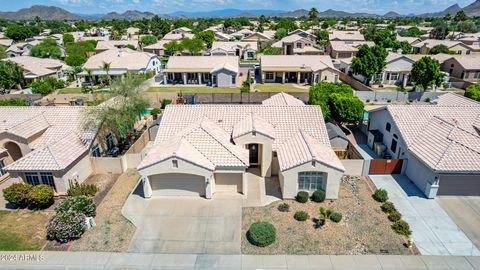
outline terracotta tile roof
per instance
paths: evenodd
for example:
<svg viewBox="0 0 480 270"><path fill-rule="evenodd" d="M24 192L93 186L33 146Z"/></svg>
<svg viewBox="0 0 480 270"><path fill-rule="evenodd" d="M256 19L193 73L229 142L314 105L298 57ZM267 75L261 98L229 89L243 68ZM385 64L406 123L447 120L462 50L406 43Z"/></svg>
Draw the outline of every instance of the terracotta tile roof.
<svg viewBox="0 0 480 270"><path fill-rule="evenodd" d="M445 97L440 98L431 105L392 105L386 106L386 110L389 112L400 132L401 137L404 139L410 152L421 159L425 164L434 170L442 172L454 171L457 172L480 172L480 130L478 129L480 121L480 103L472 101L470 102L464 98L454 94L445 94Z"/></svg>
<svg viewBox="0 0 480 270"><path fill-rule="evenodd" d="M208 169L224 166L247 167L249 163L247 150L234 144L233 139L254 130L274 139L272 147L274 151L282 149L285 161L284 169L293 166L290 161L296 162L296 147L306 147L311 150L310 157L329 166L343 170L340 162L333 151L330 145L321 110L318 106L279 106L257 105L168 105L163 114L153 148L139 166L140 170L171 157L176 156L197 164ZM299 130L302 130L303 144L298 140ZM302 158L309 157L302 154ZM288 147L283 146L288 143Z"/></svg>
<svg viewBox="0 0 480 270"><path fill-rule="evenodd" d="M31 151L22 158L7 166L6 170L15 171L21 171L44 170L51 171L62 170L87 151L94 137L94 132L86 131L83 127L84 120L82 107L39 107L35 106L27 107L8 107L0 107L0 135L11 136L15 136L27 140Z"/></svg>
<svg viewBox="0 0 480 270"><path fill-rule="evenodd" d="M278 158L281 171L284 171L309 162L313 160L322 163L327 166L334 168L341 171L345 171L345 169L333 150L330 147L323 144L303 130L298 130L296 134L284 143L278 150Z"/></svg>
<svg viewBox="0 0 480 270"><path fill-rule="evenodd" d="M282 92L272 96L269 98L262 101L262 104L266 106L305 106L305 104L300 100L296 98L291 95Z"/></svg>

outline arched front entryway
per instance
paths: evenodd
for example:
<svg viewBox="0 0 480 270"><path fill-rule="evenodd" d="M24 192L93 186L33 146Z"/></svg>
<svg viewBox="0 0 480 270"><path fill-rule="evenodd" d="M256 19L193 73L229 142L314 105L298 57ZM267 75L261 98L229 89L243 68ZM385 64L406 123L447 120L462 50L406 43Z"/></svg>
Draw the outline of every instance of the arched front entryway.
<svg viewBox="0 0 480 270"><path fill-rule="evenodd" d="M21 158L22 157L22 153L20 147L14 142L10 141L6 143L5 142L4 147L7 151L13 160L15 161Z"/></svg>

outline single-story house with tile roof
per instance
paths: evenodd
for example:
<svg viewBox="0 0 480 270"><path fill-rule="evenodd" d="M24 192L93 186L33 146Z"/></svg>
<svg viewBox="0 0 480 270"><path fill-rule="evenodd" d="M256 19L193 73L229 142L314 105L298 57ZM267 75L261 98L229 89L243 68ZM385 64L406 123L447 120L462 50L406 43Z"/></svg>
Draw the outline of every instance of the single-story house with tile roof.
<svg viewBox="0 0 480 270"><path fill-rule="evenodd" d="M414 61L405 55L389 52L386 59L386 65L382 73L377 74L377 79L381 84L386 85L394 85L401 86L405 87L410 81L410 73L412 69Z"/></svg>
<svg viewBox="0 0 480 270"><path fill-rule="evenodd" d="M201 196L212 199L217 192L238 193L248 195L248 183L246 175L247 170L266 178L278 181L283 198L294 198L298 191L314 191L320 189L325 190L327 199L337 199L340 179L345 170L337 156L331 148L321 110L318 106L299 104L279 105L265 104L257 105L169 105L165 108L155 141L153 146L139 165L138 170L142 177L145 197L172 196Z"/></svg>
<svg viewBox="0 0 480 270"><path fill-rule="evenodd" d="M429 54L430 50L434 47L438 45L444 45L451 51L458 55L480 54L480 50L478 46L468 45L463 43L459 41L445 40L427 39L412 46L414 54L425 54L423 55Z"/></svg>
<svg viewBox="0 0 480 270"><path fill-rule="evenodd" d="M236 56L171 56L162 71L163 77L163 82L165 85L172 84L187 84L204 85L216 87L237 87L239 72L239 58Z"/></svg>
<svg viewBox="0 0 480 270"><path fill-rule="evenodd" d="M422 40L420 38L416 37L405 37L398 35L396 36L397 40L402 42L403 41L407 42L411 45L414 45L421 42Z"/></svg>
<svg viewBox="0 0 480 270"><path fill-rule="evenodd" d="M233 40L235 40L235 37L231 35L218 31L215 31L215 40L218 41L225 42Z"/></svg>
<svg viewBox="0 0 480 270"><path fill-rule="evenodd" d="M25 42L15 43L6 49L7 57L11 58L20 56L25 55L25 56L29 55L29 52L31 48L41 42L37 41L39 40L34 40L29 42Z"/></svg>
<svg viewBox="0 0 480 270"><path fill-rule="evenodd" d="M146 52L132 50L128 48L124 48L120 49L111 49L91 56L83 66L83 71L77 74L77 77L87 80L93 79L94 82L97 82L101 76L107 75L107 73L103 68L104 63L110 63L110 70L108 71L108 75L112 77L115 76L121 76L129 72L143 73L150 72L155 75L159 73L161 69L161 62L158 56L154 54ZM85 70L92 70L92 79Z"/></svg>
<svg viewBox="0 0 480 270"><path fill-rule="evenodd" d="M98 41L98 42L95 49L96 53L98 53L103 52L108 50L125 48L127 46L132 46L136 49L138 49L139 45L139 44L138 40L108 40L104 41Z"/></svg>
<svg viewBox="0 0 480 270"><path fill-rule="evenodd" d="M241 58L241 59L250 60L256 59L257 46L257 42L236 41L232 41L222 42L214 41L211 48L209 51L210 55L215 56L237 56Z"/></svg>
<svg viewBox="0 0 480 270"><path fill-rule="evenodd" d="M63 61L55 59L45 58L41 58L29 56L20 56L16 57L3 59L3 61L10 61L18 64L23 67L24 71L24 77L27 83L35 80L44 78L49 77L53 77L57 79L66 79L65 72L69 67Z"/></svg>
<svg viewBox="0 0 480 270"><path fill-rule="evenodd" d="M276 31L272 30L266 30L263 32L255 32L249 35L242 39L244 41L269 41L274 39Z"/></svg>
<svg viewBox="0 0 480 270"><path fill-rule="evenodd" d="M371 41L329 41L329 42L326 47L326 53L335 59L352 58L353 58L358 50L358 48L362 46L363 45L367 45L371 47L375 45L375 43Z"/></svg>
<svg viewBox="0 0 480 270"><path fill-rule="evenodd" d="M155 43L144 47L143 46L143 51L146 52L155 54L161 57L166 56L165 45L171 41L167 40L160 40Z"/></svg>
<svg viewBox="0 0 480 270"><path fill-rule="evenodd" d="M0 39L0 46L4 47L6 49L8 48L15 43L13 40L9 39Z"/></svg>
<svg viewBox="0 0 480 270"><path fill-rule="evenodd" d="M0 155L1 170L12 178L31 184L46 184L53 188L56 194L65 194L69 186L69 180L76 180L81 184L93 171L89 155L89 150L95 138L95 132L84 129L83 125L84 117L83 108L72 106L48 106L8 107L0 107L0 146L4 153Z"/></svg>
<svg viewBox="0 0 480 270"><path fill-rule="evenodd" d="M471 82L480 82L480 55L470 55L468 56L453 56L442 63L442 71L448 72L451 77L459 78L460 79Z"/></svg>
<svg viewBox="0 0 480 270"><path fill-rule="evenodd" d="M368 129L370 133L374 132L382 136L368 136L368 145L372 147L376 140L386 146L386 153L394 159L404 159L402 172L430 199L438 195L480 196L480 103L459 95L448 93L441 96L428 105L388 105L369 111Z"/></svg>
<svg viewBox="0 0 480 270"><path fill-rule="evenodd" d="M249 29L242 29L238 31L230 34L231 35L237 38L238 38L242 39L251 35L256 32Z"/></svg>
<svg viewBox="0 0 480 270"><path fill-rule="evenodd" d="M304 38L308 39L314 43L318 42L317 41L317 37L315 35L308 31L306 31L302 29L297 29L288 33L288 36L294 35L298 35Z"/></svg>
<svg viewBox="0 0 480 270"><path fill-rule="evenodd" d="M343 31L335 30L330 32L329 33L329 41L365 41L365 40L364 36L359 32L361 31Z"/></svg>
<svg viewBox="0 0 480 270"><path fill-rule="evenodd" d="M272 47L279 48L283 49L283 55L315 55L324 54L321 50L315 47L314 46L316 42L302 36L298 34L293 34L287 36L276 42L272 44Z"/></svg>
<svg viewBox="0 0 480 270"><path fill-rule="evenodd" d="M339 80L339 72L334 66L331 58L327 55L262 55L261 58L260 65L262 77L262 83L306 83L308 84L317 83L321 81L336 82Z"/></svg>

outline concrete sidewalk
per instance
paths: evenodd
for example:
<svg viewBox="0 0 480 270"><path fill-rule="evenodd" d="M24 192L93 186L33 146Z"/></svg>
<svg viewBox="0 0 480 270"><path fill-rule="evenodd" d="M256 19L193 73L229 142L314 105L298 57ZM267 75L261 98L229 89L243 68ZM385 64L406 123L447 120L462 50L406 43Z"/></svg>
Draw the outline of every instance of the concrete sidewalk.
<svg viewBox="0 0 480 270"><path fill-rule="evenodd" d="M410 269L414 270L421 269L480 269L480 257L465 257L417 256L373 255L357 256L341 255L337 256L319 255L302 256L288 255L215 255L173 254L118 253L86 252L0 252L0 269L134 269L239 269L352 269Z"/></svg>

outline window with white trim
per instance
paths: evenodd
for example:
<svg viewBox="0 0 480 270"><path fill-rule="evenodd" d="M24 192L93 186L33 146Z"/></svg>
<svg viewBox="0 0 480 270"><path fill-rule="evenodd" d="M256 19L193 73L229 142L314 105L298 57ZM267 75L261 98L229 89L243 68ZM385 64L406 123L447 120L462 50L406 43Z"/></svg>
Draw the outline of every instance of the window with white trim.
<svg viewBox="0 0 480 270"><path fill-rule="evenodd" d="M399 74L397 73L391 73L390 78L390 80L395 81L397 81L399 77Z"/></svg>
<svg viewBox="0 0 480 270"><path fill-rule="evenodd" d="M3 169L5 167L5 163L4 160L0 160L0 176L3 176L5 173Z"/></svg>
<svg viewBox="0 0 480 270"><path fill-rule="evenodd" d="M266 75L266 80L273 80L274 78L274 73L272 72L267 72Z"/></svg>
<svg viewBox="0 0 480 270"><path fill-rule="evenodd" d="M309 191L313 191L321 189L323 190L324 188L325 173L321 172L315 172L310 171L306 172L300 172L298 175L298 190Z"/></svg>
<svg viewBox="0 0 480 270"><path fill-rule="evenodd" d="M36 185L43 184L47 185L53 189L53 190L57 190L56 189L52 172L39 172L41 173L35 172L25 172L25 178L26 182L32 185Z"/></svg>
<svg viewBox="0 0 480 270"><path fill-rule="evenodd" d="M32 185L39 185L40 183L40 182L39 178L38 173L26 172L25 174L25 178L26 182Z"/></svg>

